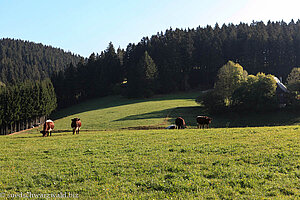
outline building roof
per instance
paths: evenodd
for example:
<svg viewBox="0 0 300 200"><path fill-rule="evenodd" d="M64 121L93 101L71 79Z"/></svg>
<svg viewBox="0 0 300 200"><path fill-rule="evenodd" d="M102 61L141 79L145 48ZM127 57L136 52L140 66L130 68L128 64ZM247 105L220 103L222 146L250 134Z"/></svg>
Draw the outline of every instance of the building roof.
<svg viewBox="0 0 300 200"><path fill-rule="evenodd" d="M274 78L278 86L282 91L287 92L288 92L288 90L286 86L275 76L274 77Z"/></svg>

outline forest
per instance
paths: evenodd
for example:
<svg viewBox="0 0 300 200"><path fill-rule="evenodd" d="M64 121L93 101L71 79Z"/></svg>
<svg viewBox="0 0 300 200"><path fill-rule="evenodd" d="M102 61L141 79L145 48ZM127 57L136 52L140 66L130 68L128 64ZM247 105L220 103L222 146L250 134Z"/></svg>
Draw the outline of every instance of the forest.
<svg viewBox="0 0 300 200"><path fill-rule="evenodd" d="M77 66L71 65L65 70L53 75L52 80L56 91L59 107L79 102L85 99L113 94L121 94L130 97L148 97L154 94L168 93L178 91L186 91L196 88L206 89L213 88L219 69L230 60L241 65L250 74L256 74L261 72L282 78L284 83L292 69L300 65L300 21L282 22L270 22L266 23L260 22L254 22L250 24L241 23L237 25L232 24L201 27L194 29L168 29L149 38L145 37L137 44L129 44L125 50L119 48L116 50L111 42L105 51L98 54L92 53L88 59L80 61Z"/></svg>
<svg viewBox="0 0 300 200"><path fill-rule="evenodd" d="M69 106L96 97L102 97L114 94L120 94L129 98L140 97L146 98L156 94L164 94L179 91L188 91L194 89L209 89L214 87L219 69L230 60L241 65L250 74L255 75L260 72L275 75L286 81L289 74L295 68L300 66L300 21L287 23L283 21L277 22L254 22L250 24L242 23L236 25L229 24L201 27L190 29L177 29L170 28L164 32L160 32L150 37L143 37L138 44L129 43L126 49L116 49L111 42L106 49L99 53L92 53L88 58L84 58L39 44L9 39L0 40L0 67L2 87L28 80L42 80L50 76L56 96L58 108Z"/></svg>
<svg viewBox="0 0 300 200"><path fill-rule="evenodd" d="M6 134L30 128L36 124L45 122L45 117L49 115L56 107L56 97L52 83L50 79L46 79L42 81L27 81L20 83L4 87L0 87L0 134Z"/></svg>
<svg viewBox="0 0 300 200"><path fill-rule="evenodd" d="M42 80L50 77L50 75L57 71L61 71L70 63L76 63L80 60L80 56L73 54L69 52L65 52L61 49L55 48L32 42L20 40L11 39L5 38L7 39L0 39L0 83L4 84L11 83L15 83L22 82L26 80Z"/></svg>

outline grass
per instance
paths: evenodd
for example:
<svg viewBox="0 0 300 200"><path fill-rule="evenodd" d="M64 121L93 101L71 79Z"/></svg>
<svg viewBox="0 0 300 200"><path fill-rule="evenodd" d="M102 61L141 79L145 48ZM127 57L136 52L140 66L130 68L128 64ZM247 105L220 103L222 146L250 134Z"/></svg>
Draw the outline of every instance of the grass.
<svg viewBox="0 0 300 200"><path fill-rule="evenodd" d="M187 109L190 110L196 110L200 107L195 103L195 99L198 93L184 93L180 94L163 96L149 99L129 99L119 96L114 96L97 99L83 103L55 113L52 117L57 120L55 125L57 130L70 130L71 119L75 117L79 117L83 124L82 129L95 130L116 130L124 128L133 127L137 128L140 127L149 127L163 128L174 122L174 116L179 115L184 115Z"/></svg>
<svg viewBox="0 0 300 200"><path fill-rule="evenodd" d="M43 138L39 132L40 128L34 129L24 134L10 135L1 137L0 142L1 149L0 160L0 199L4 196L9 199L12 195L45 194L53 194L72 195L81 199L241 199L295 199L300 198L300 144L300 134L299 117L298 113L284 112L261 114L241 114L211 115L213 119L212 128L203 130L195 129L196 125L195 119L196 115L208 115L202 107L195 103L194 98L200 94L195 92L191 93L161 96L149 99L125 99L119 96L107 97L83 103L55 113L51 118L55 120L55 132L52 137ZM187 123L189 129L179 130L171 130L159 129L173 123L177 116L183 116ZM72 135L70 125L72 117L80 117L83 123L82 132L78 135ZM239 126L245 128L225 128ZM128 130L130 129L149 129L147 130ZM46 197L38 199L50 199Z"/></svg>
<svg viewBox="0 0 300 200"><path fill-rule="evenodd" d="M22 134L1 137L0 143L1 147L0 164L1 168L0 191L7 195L31 192L36 194L45 193L57 194L66 192L76 195L81 199L163 199L167 198L184 199L260 199L264 198L291 199L300 198L299 180L300 176L300 147L299 126L288 126L284 127L236 128L229 129L225 128L203 130L192 129L180 130L133 130L111 131L89 131L73 136L70 132L56 133L53 137L43 138L38 134Z"/></svg>
<svg viewBox="0 0 300 200"><path fill-rule="evenodd" d="M300 124L300 117L298 112L279 111L270 113L250 113L238 114L234 113L218 114L210 114L201 106L195 102L195 98L199 96L200 92L194 92L190 93L182 93L171 95L160 96L148 99L129 99L119 96L114 96L97 99L79 104L57 112L50 117L55 120L55 130L59 132L62 131L70 131L71 118L79 117L83 123L82 130L118 130L130 127L138 129L155 128L164 128L171 124L175 124L175 119L179 116L184 118L189 129L190 128L196 128L197 124L195 118L199 115L207 115L213 118L213 121L211 127L217 128L222 127L246 127L292 125Z"/></svg>

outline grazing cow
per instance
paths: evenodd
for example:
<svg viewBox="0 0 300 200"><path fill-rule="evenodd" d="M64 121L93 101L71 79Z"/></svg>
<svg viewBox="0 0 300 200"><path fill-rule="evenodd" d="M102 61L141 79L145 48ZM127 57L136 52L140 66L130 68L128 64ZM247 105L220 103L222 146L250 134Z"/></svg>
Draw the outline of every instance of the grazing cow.
<svg viewBox="0 0 300 200"><path fill-rule="evenodd" d="M210 122L211 124L212 118L205 116L197 116L197 117L196 119L198 124L198 128L204 127L203 128L204 130L205 126L205 124L208 129L209 127Z"/></svg>
<svg viewBox="0 0 300 200"><path fill-rule="evenodd" d="M43 134L43 137L47 136L51 136L52 135L52 131L54 128L54 122L52 120L48 119L44 124L43 129L44 130L40 132Z"/></svg>
<svg viewBox="0 0 300 200"><path fill-rule="evenodd" d="M186 125L184 119L180 117L178 117L179 118L176 118L175 122L177 130L178 129L184 129Z"/></svg>
<svg viewBox="0 0 300 200"><path fill-rule="evenodd" d="M75 118L70 120L72 121L71 125L72 129L73 127L73 133L74 135L76 131L76 134L79 134L79 131L81 126L81 122L79 118Z"/></svg>

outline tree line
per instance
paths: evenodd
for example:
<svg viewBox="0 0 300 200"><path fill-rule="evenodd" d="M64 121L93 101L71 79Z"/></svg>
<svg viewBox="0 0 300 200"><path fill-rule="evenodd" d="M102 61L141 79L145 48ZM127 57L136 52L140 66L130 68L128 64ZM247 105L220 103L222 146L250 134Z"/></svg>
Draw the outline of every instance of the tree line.
<svg viewBox="0 0 300 200"><path fill-rule="evenodd" d="M72 63L65 71L54 74L52 78L60 105L67 105L71 102L75 103L88 98L113 94L120 94L130 97L148 97L154 94L168 93L176 91L187 91L194 88L212 88L216 80L218 70L226 63L231 60L243 66L245 70L251 74L262 72L286 79L288 75L295 66L300 66L300 21L287 23L283 22L270 22L266 23L260 22L254 22L250 24L241 23L237 25L232 24L201 27L194 29L170 29L152 36L151 38L145 37L137 44L129 44L125 50L118 48L117 52L111 42L107 49L99 54L93 54L87 59L82 59L75 67Z"/></svg>
<svg viewBox="0 0 300 200"><path fill-rule="evenodd" d="M52 83L50 79L46 79L42 81L26 81L21 83L8 85L0 87L0 134L7 134L26 129L31 128L34 124L43 123L46 117L49 116L52 111L55 110L57 102L56 97Z"/></svg>

